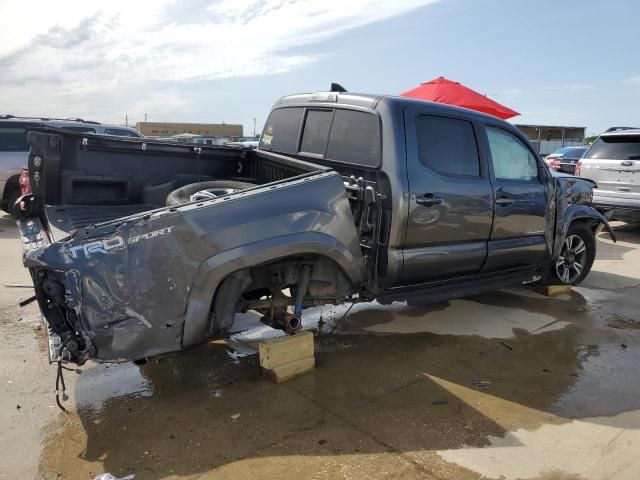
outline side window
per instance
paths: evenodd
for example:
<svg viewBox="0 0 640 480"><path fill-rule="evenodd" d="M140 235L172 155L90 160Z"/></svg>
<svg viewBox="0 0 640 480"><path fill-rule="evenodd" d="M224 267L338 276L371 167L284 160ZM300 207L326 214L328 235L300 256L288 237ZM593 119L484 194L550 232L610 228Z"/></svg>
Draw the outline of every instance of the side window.
<svg viewBox="0 0 640 480"><path fill-rule="evenodd" d="M275 151L293 154L297 153L298 138L299 130L301 125L304 109L297 107L290 107L288 108L280 108L272 111L268 118L260 140L259 147L263 150Z"/></svg>
<svg viewBox="0 0 640 480"><path fill-rule="evenodd" d="M307 112L300 148L300 152L324 155L331 124L332 110L308 110Z"/></svg>
<svg viewBox="0 0 640 480"><path fill-rule="evenodd" d="M106 128L105 130L105 134L108 135L120 136L129 137L137 137L135 134L127 130L110 128Z"/></svg>
<svg viewBox="0 0 640 480"><path fill-rule="evenodd" d="M90 127L86 127L78 126L80 127L72 126L65 126L60 128L62 128L62 129L75 132L88 133L96 133L95 129Z"/></svg>
<svg viewBox="0 0 640 480"><path fill-rule="evenodd" d="M486 130L490 148L494 174L496 179L506 180L537 181L539 177L537 161L530 149L526 147L520 139L508 132L499 128L487 126Z"/></svg>
<svg viewBox="0 0 640 480"><path fill-rule="evenodd" d="M0 127L0 152L25 152L29 151L29 146L26 138L27 128L8 127L10 128Z"/></svg>
<svg viewBox="0 0 640 480"><path fill-rule="evenodd" d="M428 115L418 115L416 121L419 158L424 165L438 172L451 175L466 176L480 176L480 163L477 145L472 123L468 121L452 118Z"/></svg>
<svg viewBox="0 0 640 480"><path fill-rule="evenodd" d="M377 116L368 113L342 109L336 109L329 137L329 141L325 157L326 159L368 167L378 167L380 163L380 143L379 124Z"/></svg>

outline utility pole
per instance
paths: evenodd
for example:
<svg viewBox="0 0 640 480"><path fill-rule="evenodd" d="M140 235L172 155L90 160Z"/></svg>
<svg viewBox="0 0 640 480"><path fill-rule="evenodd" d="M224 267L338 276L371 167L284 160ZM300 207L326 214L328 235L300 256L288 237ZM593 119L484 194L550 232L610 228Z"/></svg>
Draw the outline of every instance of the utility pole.
<svg viewBox="0 0 640 480"><path fill-rule="evenodd" d="M145 124L147 122L147 118L148 114L146 113L144 114L145 120Z"/></svg>
<svg viewBox="0 0 640 480"><path fill-rule="evenodd" d="M256 119L254 116L253 121L253 137L256 137Z"/></svg>
<svg viewBox="0 0 640 480"><path fill-rule="evenodd" d="M125 114L125 124L128 128L128 114Z"/></svg>

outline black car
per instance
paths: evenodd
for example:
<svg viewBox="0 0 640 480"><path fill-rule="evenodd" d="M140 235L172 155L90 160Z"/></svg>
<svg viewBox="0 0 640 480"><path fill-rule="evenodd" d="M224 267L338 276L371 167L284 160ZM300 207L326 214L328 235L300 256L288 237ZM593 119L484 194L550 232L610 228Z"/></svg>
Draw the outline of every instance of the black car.
<svg viewBox="0 0 640 480"><path fill-rule="evenodd" d="M550 168L557 171L570 174L574 174L577 162L584 154L589 147L583 146L579 146L577 147L566 147L558 149L546 157L545 161Z"/></svg>

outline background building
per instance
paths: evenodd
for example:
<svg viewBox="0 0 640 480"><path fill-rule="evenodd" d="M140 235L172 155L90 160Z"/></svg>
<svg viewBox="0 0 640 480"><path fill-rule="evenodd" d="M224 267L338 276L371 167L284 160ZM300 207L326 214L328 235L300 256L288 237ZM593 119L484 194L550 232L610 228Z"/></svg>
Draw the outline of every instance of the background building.
<svg viewBox="0 0 640 480"><path fill-rule="evenodd" d="M516 124L515 126L521 130L528 138L535 149L541 156L545 156L562 147L583 145L586 127L553 126L541 125L532 125Z"/></svg>
<svg viewBox="0 0 640 480"><path fill-rule="evenodd" d="M168 137L184 133L206 137L236 137L243 136L243 125L235 124L224 124L185 123L169 122L136 122L136 129L146 136L153 137Z"/></svg>

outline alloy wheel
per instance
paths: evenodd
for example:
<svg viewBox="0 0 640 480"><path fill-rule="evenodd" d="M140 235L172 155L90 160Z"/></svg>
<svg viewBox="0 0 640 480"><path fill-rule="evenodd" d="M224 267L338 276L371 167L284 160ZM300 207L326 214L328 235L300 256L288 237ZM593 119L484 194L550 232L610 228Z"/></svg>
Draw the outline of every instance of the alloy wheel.
<svg viewBox="0 0 640 480"><path fill-rule="evenodd" d="M555 264L555 269L557 277L563 282L568 284L572 284L579 278L585 267L587 258L587 248L583 239L577 235L571 235L564 239L562 250Z"/></svg>

